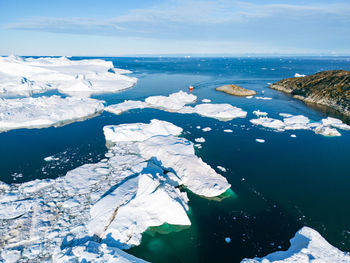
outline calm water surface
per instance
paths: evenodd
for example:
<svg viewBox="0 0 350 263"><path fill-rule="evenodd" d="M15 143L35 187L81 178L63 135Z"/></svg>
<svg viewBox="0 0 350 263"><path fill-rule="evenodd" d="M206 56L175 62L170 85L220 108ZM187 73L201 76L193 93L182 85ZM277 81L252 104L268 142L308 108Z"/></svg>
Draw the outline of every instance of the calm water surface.
<svg viewBox="0 0 350 263"><path fill-rule="evenodd" d="M201 198L189 193L191 227L165 234L170 229L152 229L143 235L142 244L128 251L134 255L153 262L238 262L245 257L263 256L274 251L289 248L289 240L302 226L307 225L317 230L332 244L345 251L350 251L350 174L349 170L350 142L350 131L341 131L342 137L328 138L309 131L288 131L280 133L250 124L249 120L255 117L252 110L268 111L270 117L280 118L277 113L303 114L316 122L329 114L313 109L285 94L269 89L268 84L287 77L293 77L295 73L310 74L329 69L350 69L350 58L333 58L121 58L103 58L112 61L116 67L130 69L139 80L135 87L117 94L93 96L105 100L107 105L121 102L125 99L143 99L152 95L163 95L187 89L190 84L195 86L194 94L200 99L209 98L214 103L230 103L248 112L247 118L225 122L193 115L170 113L152 109L136 110L117 116L106 112L95 118L57 128L18 130L0 133L0 180L9 183L16 183L45 178L55 178L85 163L97 162L103 158L107 150L102 130L104 125L138 122L147 122L154 118L169 121L183 128L185 132L184 137L192 141L198 137L204 137L206 141L201 149L196 150L198 155L215 169L219 164L228 170L223 174L231 184L234 195L220 202ZM231 83L256 90L259 95L274 98L270 100L249 99L230 96L213 90L216 86ZM46 163L43 159L52 155L59 157L59 161ZM195 126L211 127L212 131L204 133ZM256 138L267 140L264 144L256 143ZM232 129L234 133L224 133L223 129ZM231 243L224 242L226 237L231 237ZM291 138L290 134L296 134L297 138Z"/></svg>

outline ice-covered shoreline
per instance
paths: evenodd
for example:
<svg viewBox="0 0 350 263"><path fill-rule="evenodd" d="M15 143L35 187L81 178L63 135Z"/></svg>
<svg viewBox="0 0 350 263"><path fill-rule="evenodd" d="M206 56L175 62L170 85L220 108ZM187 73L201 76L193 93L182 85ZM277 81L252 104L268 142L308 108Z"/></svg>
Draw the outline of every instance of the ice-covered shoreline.
<svg viewBox="0 0 350 263"><path fill-rule="evenodd" d="M0 94L14 94L24 96L29 96L36 93L42 93L51 90L57 90L61 93L73 96L80 96L88 97L92 94L107 93L117 92L134 86L138 82L136 78L124 75L131 72L127 70L120 69L116 69L111 61L106 61L99 59L71 60L66 57L57 57L24 58L11 55L7 57L0 57Z"/></svg>
<svg viewBox="0 0 350 263"><path fill-rule="evenodd" d="M114 145L110 145L106 158L95 164L86 164L68 172L66 176L55 179L37 180L21 184L0 184L0 230L2 251L0 255L3 259L7 257L28 260L32 259L45 261L64 262L71 260L100 260L104 262L118 259L127 262L142 262L120 250L140 243L142 233L152 226L159 226L165 223L186 226L191 224L187 215L188 203L187 192L181 192L177 186L184 185L193 192L202 196L210 197L219 195L227 190L230 186L224 177L218 174L194 154L193 143L178 137L183 129L167 122L154 120L149 124L136 123L105 127L106 140L112 141Z"/></svg>

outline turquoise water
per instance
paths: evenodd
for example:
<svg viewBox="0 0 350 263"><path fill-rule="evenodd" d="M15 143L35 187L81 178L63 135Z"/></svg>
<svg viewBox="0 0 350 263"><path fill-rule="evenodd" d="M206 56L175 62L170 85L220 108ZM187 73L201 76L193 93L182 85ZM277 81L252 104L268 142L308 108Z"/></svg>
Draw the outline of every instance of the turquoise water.
<svg viewBox="0 0 350 263"><path fill-rule="evenodd" d="M229 170L223 174L231 184L235 195L220 202L201 198L189 193L191 228L165 234L153 229L143 235L142 244L128 251L132 254L153 262L238 262L245 257L263 256L274 251L288 248L290 239L302 226L307 225L317 230L332 244L345 251L350 251L350 177L348 161L350 154L350 131L341 131L342 137L328 138L309 131L288 131L280 133L251 125L249 120L256 117L251 112L257 109L268 112L270 117L280 118L277 113L302 114L316 121L333 114L317 110L282 93L269 89L268 84L287 77L293 77L295 73L310 74L329 69L350 69L350 59L345 57L333 58L125 58L104 58L112 61L116 67L130 69L139 80L134 88L116 94L93 96L106 101L106 105L121 102L125 99L143 99L152 95L163 95L187 89L190 84L195 86L194 94L198 96L198 101L207 97L214 103L230 103L248 112L247 118L225 122L193 115L171 113L152 109L134 110L118 116L106 112L95 118L57 128L27 130L23 129L0 133L0 161L1 169L0 180L9 183L23 182L39 178L54 178L64 175L68 171L85 163L100 161L107 150L102 130L104 125L137 122L147 122L154 118L172 122L184 129L186 138L192 141L198 137L204 137L203 149L196 149L198 155L214 168L219 165ZM260 100L235 97L213 90L217 85L233 83L258 92L260 96L272 97L272 100ZM47 163L42 159L51 155L60 156L60 161ZM205 133L195 127L211 127L212 131ZM256 138L266 139L265 144L255 143ZM223 129L232 129L234 133L224 133ZM225 237L231 237L231 243L225 243ZM291 138L290 134L296 134L297 138ZM22 173L22 177L12 175Z"/></svg>

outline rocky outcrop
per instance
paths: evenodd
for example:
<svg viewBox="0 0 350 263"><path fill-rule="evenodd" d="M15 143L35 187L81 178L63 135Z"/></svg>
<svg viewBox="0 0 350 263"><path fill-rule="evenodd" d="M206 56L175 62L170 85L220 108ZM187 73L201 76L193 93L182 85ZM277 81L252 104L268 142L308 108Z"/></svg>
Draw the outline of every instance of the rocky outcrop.
<svg viewBox="0 0 350 263"><path fill-rule="evenodd" d="M323 71L310 76L290 78L282 80L270 85L270 88L291 94L295 98L302 100L308 103L314 103L327 106L345 115L350 116L350 71L340 70L333 70L331 71Z"/></svg>
<svg viewBox="0 0 350 263"><path fill-rule="evenodd" d="M236 85L230 84L232 85L224 85L216 88L217 91L221 91L231 95L238 96L249 96L256 95L256 93L255 91L243 88Z"/></svg>

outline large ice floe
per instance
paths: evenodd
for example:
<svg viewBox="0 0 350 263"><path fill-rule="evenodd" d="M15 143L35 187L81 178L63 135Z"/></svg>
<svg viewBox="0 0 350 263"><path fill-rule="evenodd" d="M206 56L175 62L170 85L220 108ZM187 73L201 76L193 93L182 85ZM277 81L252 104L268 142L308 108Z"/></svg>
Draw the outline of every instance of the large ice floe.
<svg viewBox="0 0 350 263"><path fill-rule="evenodd" d="M311 262L318 263L328 263L332 262L343 263L350 263L350 254L343 252L329 244L319 233L311 228L307 227L303 227L302 229L298 231L294 237L290 240L291 246L287 251L280 251L272 253L262 258L246 259L243 260L242 263L273 263L307 263Z"/></svg>
<svg viewBox="0 0 350 263"><path fill-rule="evenodd" d="M33 98L9 99L0 99L0 132L14 129L25 128L39 128L53 126L58 126L75 121L85 119L102 112L104 108L102 101L88 98L82 98L72 97L62 98L58 96L44 97Z"/></svg>
<svg viewBox="0 0 350 263"><path fill-rule="evenodd" d="M311 122L310 119L302 115L298 115L294 116L290 114L281 113L280 116L284 117L283 120L276 119L267 117L260 117L256 119L252 119L249 121L255 125L259 125L279 131L292 130L313 130L316 134L320 134L326 136L341 136L340 132L336 128L344 130L350 130L350 126L344 123L340 120L335 118L329 117L325 118L318 122Z"/></svg>
<svg viewBox="0 0 350 263"><path fill-rule="evenodd" d="M199 104L193 107L191 106L184 106L187 104L194 103L197 99L196 95L191 94L181 91L171 94L168 96L153 96L146 98L144 102L142 101L137 101L127 100L121 103L108 106L105 110L115 114L121 114L126 111L134 109L155 108L167 111L180 113L187 114L198 114L202 116L207 117L218 119L223 121L227 121L231 120L235 118L245 118L248 113L241 109L233 106L229 104L215 104L207 103Z"/></svg>
<svg viewBox="0 0 350 263"><path fill-rule="evenodd" d="M24 262L31 261L75 262L144 262L120 250L140 243L142 235L148 228L168 224L180 227L185 227L191 224L187 214L188 209L186 192L179 190L182 185L194 193L206 197L219 196L231 187L225 178L218 174L209 166L196 156L191 142L178 136L183 132L181 128L165 121L153 120L148 124L138 123L104 127L104 131L109 148L106 158L95 164L87 164L68 172L65 176L55 179L37 180L21 184L6 185L0 182L0 248L0 260L7 262L22 260Z"/></svg>
<svg viewBox="0 0 350 263"><path fill-rule="evenodd" d="M0 57L0 93L29 96L35 93L41 93L50 90L57 90L62 93L81 96L90 96L90 94L115 92L132 87L137 82L136 78L130 77L123 74L130 73L130 71L114 68L112 62L99 59L77 60L71 60L65 57L53 58L54 57L28 58L24 58L12 55L7 57Z"/></svg>

